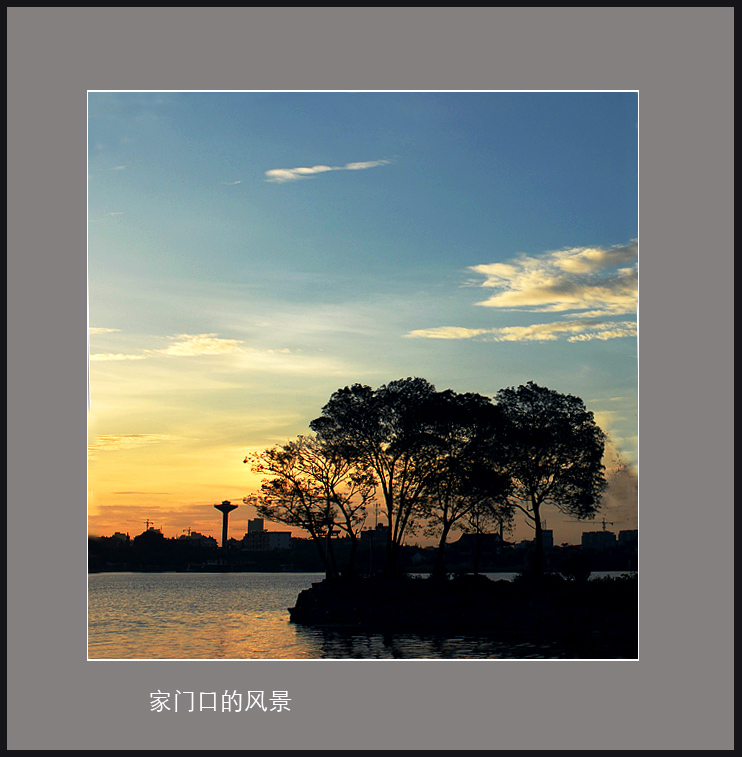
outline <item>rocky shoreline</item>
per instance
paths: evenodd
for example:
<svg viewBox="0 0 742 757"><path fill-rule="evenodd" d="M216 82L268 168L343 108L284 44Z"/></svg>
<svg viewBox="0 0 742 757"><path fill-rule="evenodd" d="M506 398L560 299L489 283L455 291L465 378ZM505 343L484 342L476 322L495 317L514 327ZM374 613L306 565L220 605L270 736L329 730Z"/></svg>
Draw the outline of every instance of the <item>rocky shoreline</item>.
<svg viewBox="0 0 742 757"><path fill-rule="evenodd" d="M585 653L577 656L638 658L638 580L628 576L588 581L568 581L557 575L549 575L536 580L519 577L515 581L491 580L484 576L467 575L440 582L425 578L405 578L393 580L367 578L318 582L300 593L294 606L289 611L292 622L313 627L340 628L362 632L404 632L422 634L474 634L516 641L553 640L570 643Z"/></svg>

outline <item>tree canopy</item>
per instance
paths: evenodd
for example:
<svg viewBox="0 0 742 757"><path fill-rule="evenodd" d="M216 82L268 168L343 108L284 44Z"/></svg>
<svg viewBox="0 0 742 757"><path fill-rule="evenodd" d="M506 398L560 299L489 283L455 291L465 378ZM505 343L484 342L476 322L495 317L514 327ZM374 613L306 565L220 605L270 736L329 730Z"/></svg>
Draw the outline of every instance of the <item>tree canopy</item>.
<svg viewBox="0 0 742 757"><path fill-rule="evenodd" d="M338 449L357 465L373 472L380 487L383 506L386 512L388 529L385 571L389 576L395 572L398 553L406 535L413 532L423 511L426 489L434 472L429 464L431 453L431 425L430 404L435 394L435 387L422 378L408 378L391 382L377 389L358 384L337 390L323 408L321 416L311 422L310 427L320 439Z"/></svg>
<svg viewBox="0 0 742 757"><path fill-rule="evenodd" d="M439 537L433 576L440 578L444 576L444 553L448 535L453 528L466 529L468 519L485 510L502 511L502 517L506 518L505 511L510 509L505 497L510 489L509 477L500 464L497 451L503 426L502 417L498 409L489 398L473 393L458 394L449 389L437 394L429 406L433 453L429 459L434 473L429 482L426 506L427 533Z"/></svg>
<svg viewBox="0 0 742 757"><path fill-rule="evenodd" d="M352 540L348 572L352 572L358 534L365 520L367 506L377 497L388 519L385 573L393 576L404 539L421 528L439 537L437 575L442 574L445 543L452 528L479 533L484 523L510 525L515 509L524 513L535 530L536 570L543 571L542 507L549 504L572 518L592 519L599 510L606 483L602 461L606 437L581 399L533 384L499 390L494 400L475 393L438 392L425 378L409 378L393 381L376 389L358 383L336 390L309 427L315 436L305 436L244 459L263 480L260 494L243 500L254 505L261 516L306 530L316 543L330 576L337 573L329 539L336 528Z"/></svg>
<svg viewBox="0 0 742 757"><path fill-rule="evenodd" d="M296 440L250 456L243 462L250 463L254 473L264 476L259 495L244 498L245 503L253 505L259 515L271 520L300 528L308 532L316 545L329 576L337 575L338 571L331 549L331 537L336 528L346 533L351 540L351 550L347 572L353 573L358 532L365 521L366 508L374 493L375 481L372 474L356 465L330 444L309 436L301 436Z"/></svg>
<svg viewBox="0 0 742 757"><path fill-rule="evenodd" d="M535 528L536 570L543 570L543 559L541 507L546 504L556 507L560 512L577 519L592 519L600 509L602 492L607 488L602 461L606 437L581 399L529 382L516 388L501 389L496 396L496 402L506 422L501 453L513 486L509 501L523 512Z"/></svg>

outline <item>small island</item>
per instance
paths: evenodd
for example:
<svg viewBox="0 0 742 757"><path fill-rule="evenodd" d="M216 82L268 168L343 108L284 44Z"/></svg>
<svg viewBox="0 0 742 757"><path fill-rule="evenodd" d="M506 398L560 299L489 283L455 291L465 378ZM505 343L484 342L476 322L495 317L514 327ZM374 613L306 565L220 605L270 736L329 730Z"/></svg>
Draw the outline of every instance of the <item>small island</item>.
<svg viewBox="0 0 742 757"><path fill-rule="evenodd" d="M313 627L364 632L481 635L511 643L557 643L575 658L636 659L638 655L638 581L635 575L625 574L617 577L577 580L557 574L537 576L522 574L511 580L492 580L486 576L467 574L443 580L405 576L394 579L367 577L349 580L326 579L301 592L294 607L288 608L292 622Z"/></svg>
<svg viewBox="0 0 742 757"><path fill-rule="evenodd" d="M607 437L581 399L531 383L500 390L493 399L472 392L440 391L424 379L408 377L377 388L356 384L337 390L309 426L312 434L244 458L262 482L260 492L244 499L261 517L304 530L310 535L325 570L326 579L301 592L290 612L292 622L315 627L356 629L361 632L390 632L494 635L515 644L558 639L562 648L573 645L573 657L637 658L638 580L630 575L589 581L588 555L563 553L560 566L550 565L543 510L549 506L576 520L592 520L600 510L608 484L604 463ZM499 532L498 546L504 546L503 533L511 527L516 514L524 515L534 534L523 569L513 581L491 580L481 572L482 548ZM385 515L381 574L363 573L358 561L367 509L378 501ZM402 567L406 535L421 532L438 539L429 578L416 578ZM457 530L471 538L474 572L451 571L451 534ZM335 550L337 533L344 535L349 545L343 567Z"/></svg>

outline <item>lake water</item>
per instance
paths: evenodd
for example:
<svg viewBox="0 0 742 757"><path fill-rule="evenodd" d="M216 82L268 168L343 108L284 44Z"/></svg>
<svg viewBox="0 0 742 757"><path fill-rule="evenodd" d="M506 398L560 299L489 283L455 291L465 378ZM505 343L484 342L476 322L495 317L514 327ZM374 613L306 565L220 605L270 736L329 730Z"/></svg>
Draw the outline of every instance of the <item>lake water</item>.
<svg viewBox="0 0 742 757"><path fill-rule="evenodd" d="M88 575L88 658L93 659L378 659L567 658L576 656L572 650L561 649L554 643L510 643L475 635L440 636L432 635L364 633L308 628L290 622L287 608L293 606L299 593L324 577L318 573L99 573ZM489 574L492 579L511 579L515 574Z"/></svg>

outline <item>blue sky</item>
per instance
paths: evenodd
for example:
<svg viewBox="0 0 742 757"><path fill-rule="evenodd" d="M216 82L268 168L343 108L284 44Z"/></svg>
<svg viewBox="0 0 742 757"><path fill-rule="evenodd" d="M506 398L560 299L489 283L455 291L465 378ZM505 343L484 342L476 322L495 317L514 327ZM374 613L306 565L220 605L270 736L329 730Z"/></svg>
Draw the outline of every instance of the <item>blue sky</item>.
<svg viewBox="0 0 742 757"><path fill-rule="evenodd" d="M423 376L438 387L493 395L501 388L531 381L583 398L627 464L637 462L638 95L634 92L301 92L90 92L88 106L88 238L91 375L89 517L92 533L139 532L138 522L150 517L170 536L192 527L217 535L221 526L205 507L229 498L238 502L255 486L242 462L245 454L302 434L335 389L358 381L375 386L406 376ZM619 529L637 527L636 505L617 495L608 501L604 517ZM579 541L579 532L601 526L569 523L546 515L557 541ZM253 517L243 505L237 518Z"/></svg>

